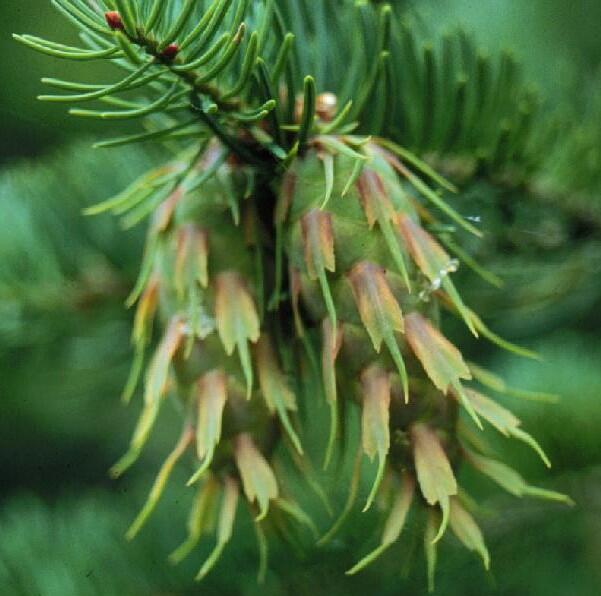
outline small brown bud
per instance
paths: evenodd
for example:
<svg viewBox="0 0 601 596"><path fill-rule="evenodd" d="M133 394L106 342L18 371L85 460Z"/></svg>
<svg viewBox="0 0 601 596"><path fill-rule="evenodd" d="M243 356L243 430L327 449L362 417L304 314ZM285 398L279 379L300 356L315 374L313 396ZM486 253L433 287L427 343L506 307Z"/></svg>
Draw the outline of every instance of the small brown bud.
<svg viewBox="0 0 601 596"><path fill-rule="evenodd" d="M336 114L338 102L337 96L334 94L329 92L325 92L318 95L316 99L316 116L323 122L330 122ZM295 108L295 120L298 124L301 121L304 109L304 96L300 94L296 97Z"/></svg>
<svg viewBox="0 0 601 596"><path fill-rule="evenodd" d="M236 155L232 153L230 153L227 158L227 164L234 168L241 167L243 164L242 160Z"/></svg>
<svg viewBox="0 0 601 596"><path fill-rule="evenodd" d="M105 18L108 25L112 30L123 30L124 28L123 22L120 14L116 11L109 11L105 13Z"/></svg>
<svg viewBox="0 0 601 596"><path fill-rule="evenodd" d="M170 44L162 51L161 56L163 58L170 61L175 59L179 51L179 46L174 43Z"/></svg>
<svg viewBox="0 0 601 596"><path fill-rule="evenodd" d="M335 116L337 108L338 100L335 94L328 92L318 95L316 103L316 112L318 116L322 121L327 122L331 121Z"/></svg>

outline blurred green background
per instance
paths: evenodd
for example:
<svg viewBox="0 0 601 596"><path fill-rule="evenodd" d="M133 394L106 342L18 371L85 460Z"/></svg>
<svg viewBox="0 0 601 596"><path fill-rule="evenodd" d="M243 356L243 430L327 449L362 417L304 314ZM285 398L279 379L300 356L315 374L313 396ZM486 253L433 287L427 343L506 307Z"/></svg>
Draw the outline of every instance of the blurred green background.
<svg viewBox="0 0 601 596"><path fill-rule="evenodd" d="M223 595L424 594L425 565L409 539L402 541L377 563L355 578L346 578L343 571L374 543L374 517L355 515L338 540L322 552L311 548L307 538L295 557L284 547L274 549L266 585L255 584L257 558L249 519L242 519L243 539L231 547L213 575L200 586L190 581L200 558L174 569L165 556L184 536L188 494L176 480L147 528L132 545L122 538L155 474L169 436L168 420L135 470L117 483L108 479L107 470L125 448L137 409L124 409L118 401L131 356L129 345L130 314L122 307L142 252L143 230L123 233L109 216L91 220L81 217L81 209L118 191L156 159L148 150L93 152L87 139L110 131L66 116L64 107L36 102L40 76L65 76L92 81L103 75L85 65L65 64L27 50L11 41L12 31L72 40L74 34L46 0L2 0L0 27L0 430L0 596ZM511 460L532 482L570 494L578 505L573 509L507 498L466 476L465 482L482 505L481 518L493 560L491 573L484 573L477 560L446 537L440 550L436 593L448 595L592 596L601 593L601 273L599 229L559 238L560 249L542 255L540 245L519 243L519 239L571 224L550 205L524 203L525 215L501 234L498 268L509 275L506 287L500 292L484 290L468 275L461 282L470 286L472 305L481 301L492 327L540 352L542 362L526 361L489 348L473 347L473 356L517 387L561 394L559 405L506 399L547 451L555 465L549 474L524 449L507 447ZM576 113L587 103L586 89L601 67L601 5L597 0L516 2L512 0L405 1L419 12L421 25L433 34L460 23L492 52L510 46L525 66L527 74L553 104L565 104ZM500 209L493 194L483 190L477 199L489 210ZM601 215L601 200L594 196L592 206ZM333 496L340 508L343 488Z"/></svg>

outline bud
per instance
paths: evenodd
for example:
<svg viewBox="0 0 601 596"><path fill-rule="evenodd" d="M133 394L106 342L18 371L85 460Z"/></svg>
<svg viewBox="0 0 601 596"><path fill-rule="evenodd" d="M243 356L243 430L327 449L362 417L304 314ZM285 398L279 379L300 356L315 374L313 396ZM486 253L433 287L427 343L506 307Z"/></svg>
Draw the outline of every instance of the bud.
<svg viewBox="0 0 601 596"><path fill-rule="evenodd" d="M174 60L179 52L179 46L174 43L170 44L162 51L161 56L164 59L170 61Z"/></svg>
<svg viewBox="0 0 601 596"><path fill-rule="evenodd" d="M120 14L116 11L109 11L105 13L105 18L108 25L112 30L123 30L124 28L123 22Z"/></svg>
<svg viewBox="0 0 601 596"><path fill-rule="evenodd" d="M318 95L316 101L316 113L321 120L325 122L330 122L336 114L338 102L337 96L330 92L325 92Z"/></svg>
<svg viewBox="0 0 601 596"><path fill-rule="evenodd" d="M323 122L329 122L333 120L337 110L338 103L338 99L336 95L330 92L325 92L318 95L316 99L316 116ZM297 123L301 121L304 108L304 96L300 93L295 100L295 120Z"/></svg>

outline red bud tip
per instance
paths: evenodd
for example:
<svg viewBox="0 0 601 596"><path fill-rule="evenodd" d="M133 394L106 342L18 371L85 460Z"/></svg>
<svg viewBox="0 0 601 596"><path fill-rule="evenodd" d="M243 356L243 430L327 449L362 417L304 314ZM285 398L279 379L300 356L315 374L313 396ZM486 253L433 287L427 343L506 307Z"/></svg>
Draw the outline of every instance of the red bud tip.
<svg viewBox="0 0 601 596"><path fill-rule="evenodd" d="M179 47L178 45L173 43L169 45L165 48L161 54L161 57L168 60L174 60L177 55L179 51Z"/></svg>
<svg viewBox="0 0 601 596"><path fill-rule="evenodd" d="M105 18L108 25L112 30L123 30L124 28L121 16L118 11L109 11L105 13Z"/></svg>

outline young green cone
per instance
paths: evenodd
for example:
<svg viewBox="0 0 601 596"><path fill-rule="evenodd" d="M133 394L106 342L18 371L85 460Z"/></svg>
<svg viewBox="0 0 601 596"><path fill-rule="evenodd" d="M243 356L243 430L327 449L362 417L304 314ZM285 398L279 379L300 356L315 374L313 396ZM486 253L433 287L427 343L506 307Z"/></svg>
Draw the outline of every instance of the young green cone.
<svg viewBox="0 0 601 596"><path fill-rule="evenodd" d="M378 495L390 506L381 544L347 573L356 574L398 539L414 499L413 485L419 486L419 504L433 510L438 521L425 546L430 555L449 525L465 546L480 553L487 567L489 558L480 531L460 500L454 472L464 459L461 430L471 420L480 434L483 418L506 435L521 439L543 454L533 439L518 428L519 424L508 412L466 386L473 376L459 350L438 329L443 307L459 315L474 334L483 326L458 293L450 277L459 265L424 226L426 221L436 221L435 210L442 210L459 224L472 228L394 154L371 140L340 136L317 136L286 174L280 195L280 213L286 213L285 245L290 264L290 285L298 332L306 335L308 328L319 326L324 393L334 412L324 465L330 462L337 431L336 402L340 395L357 403L362 411L361 450L370 459L378 459L378 468L364 509L368 509ZM512 479L513 493L545 496L545 491L525 490ZM487 471L508 484L501 472L470 457ZM340 527L341 517L321 541L328 539Z"/></svg>
<svg viewBox="0 0 601 596"><path fill-rule="evenodd" d="M217 523L217 545L197 575L204 578L217 561L232 535L240 491L245 495L257 525L262 557L265 553L261 522L267 517L272 506L294 517L300 510L294 502L282 497L282 487L271 463L281 435L286 433L294 449L302 454L302 447L290 416L296 409L296 400L281 367L269 330L273 323L262 316L263 285L270 269L262 254L263 229L250 200L246 199L250 183L247 170L232 159L224 159L220 145L211 144L193 166L191 175L161 203L150 226L146 258L150 265L148 271L143 271L133 336L135 347L143 360L155 317L165 321L166 331L146 371L143 410L128 453L113 467L113 475L120 475L136 461L159 417L162 404L170 395L181 401L186 412L182 437L161 469L148 500L127 534L133 539L157 504L174 466L185 456L192 468L188 484L199 491L191 515L188 539L170 557L176 563L189 554L204 532ZM128 391L133 392L136 374L142 367L138 361ZM221 502L220 514L207 504Z"/></svg>

